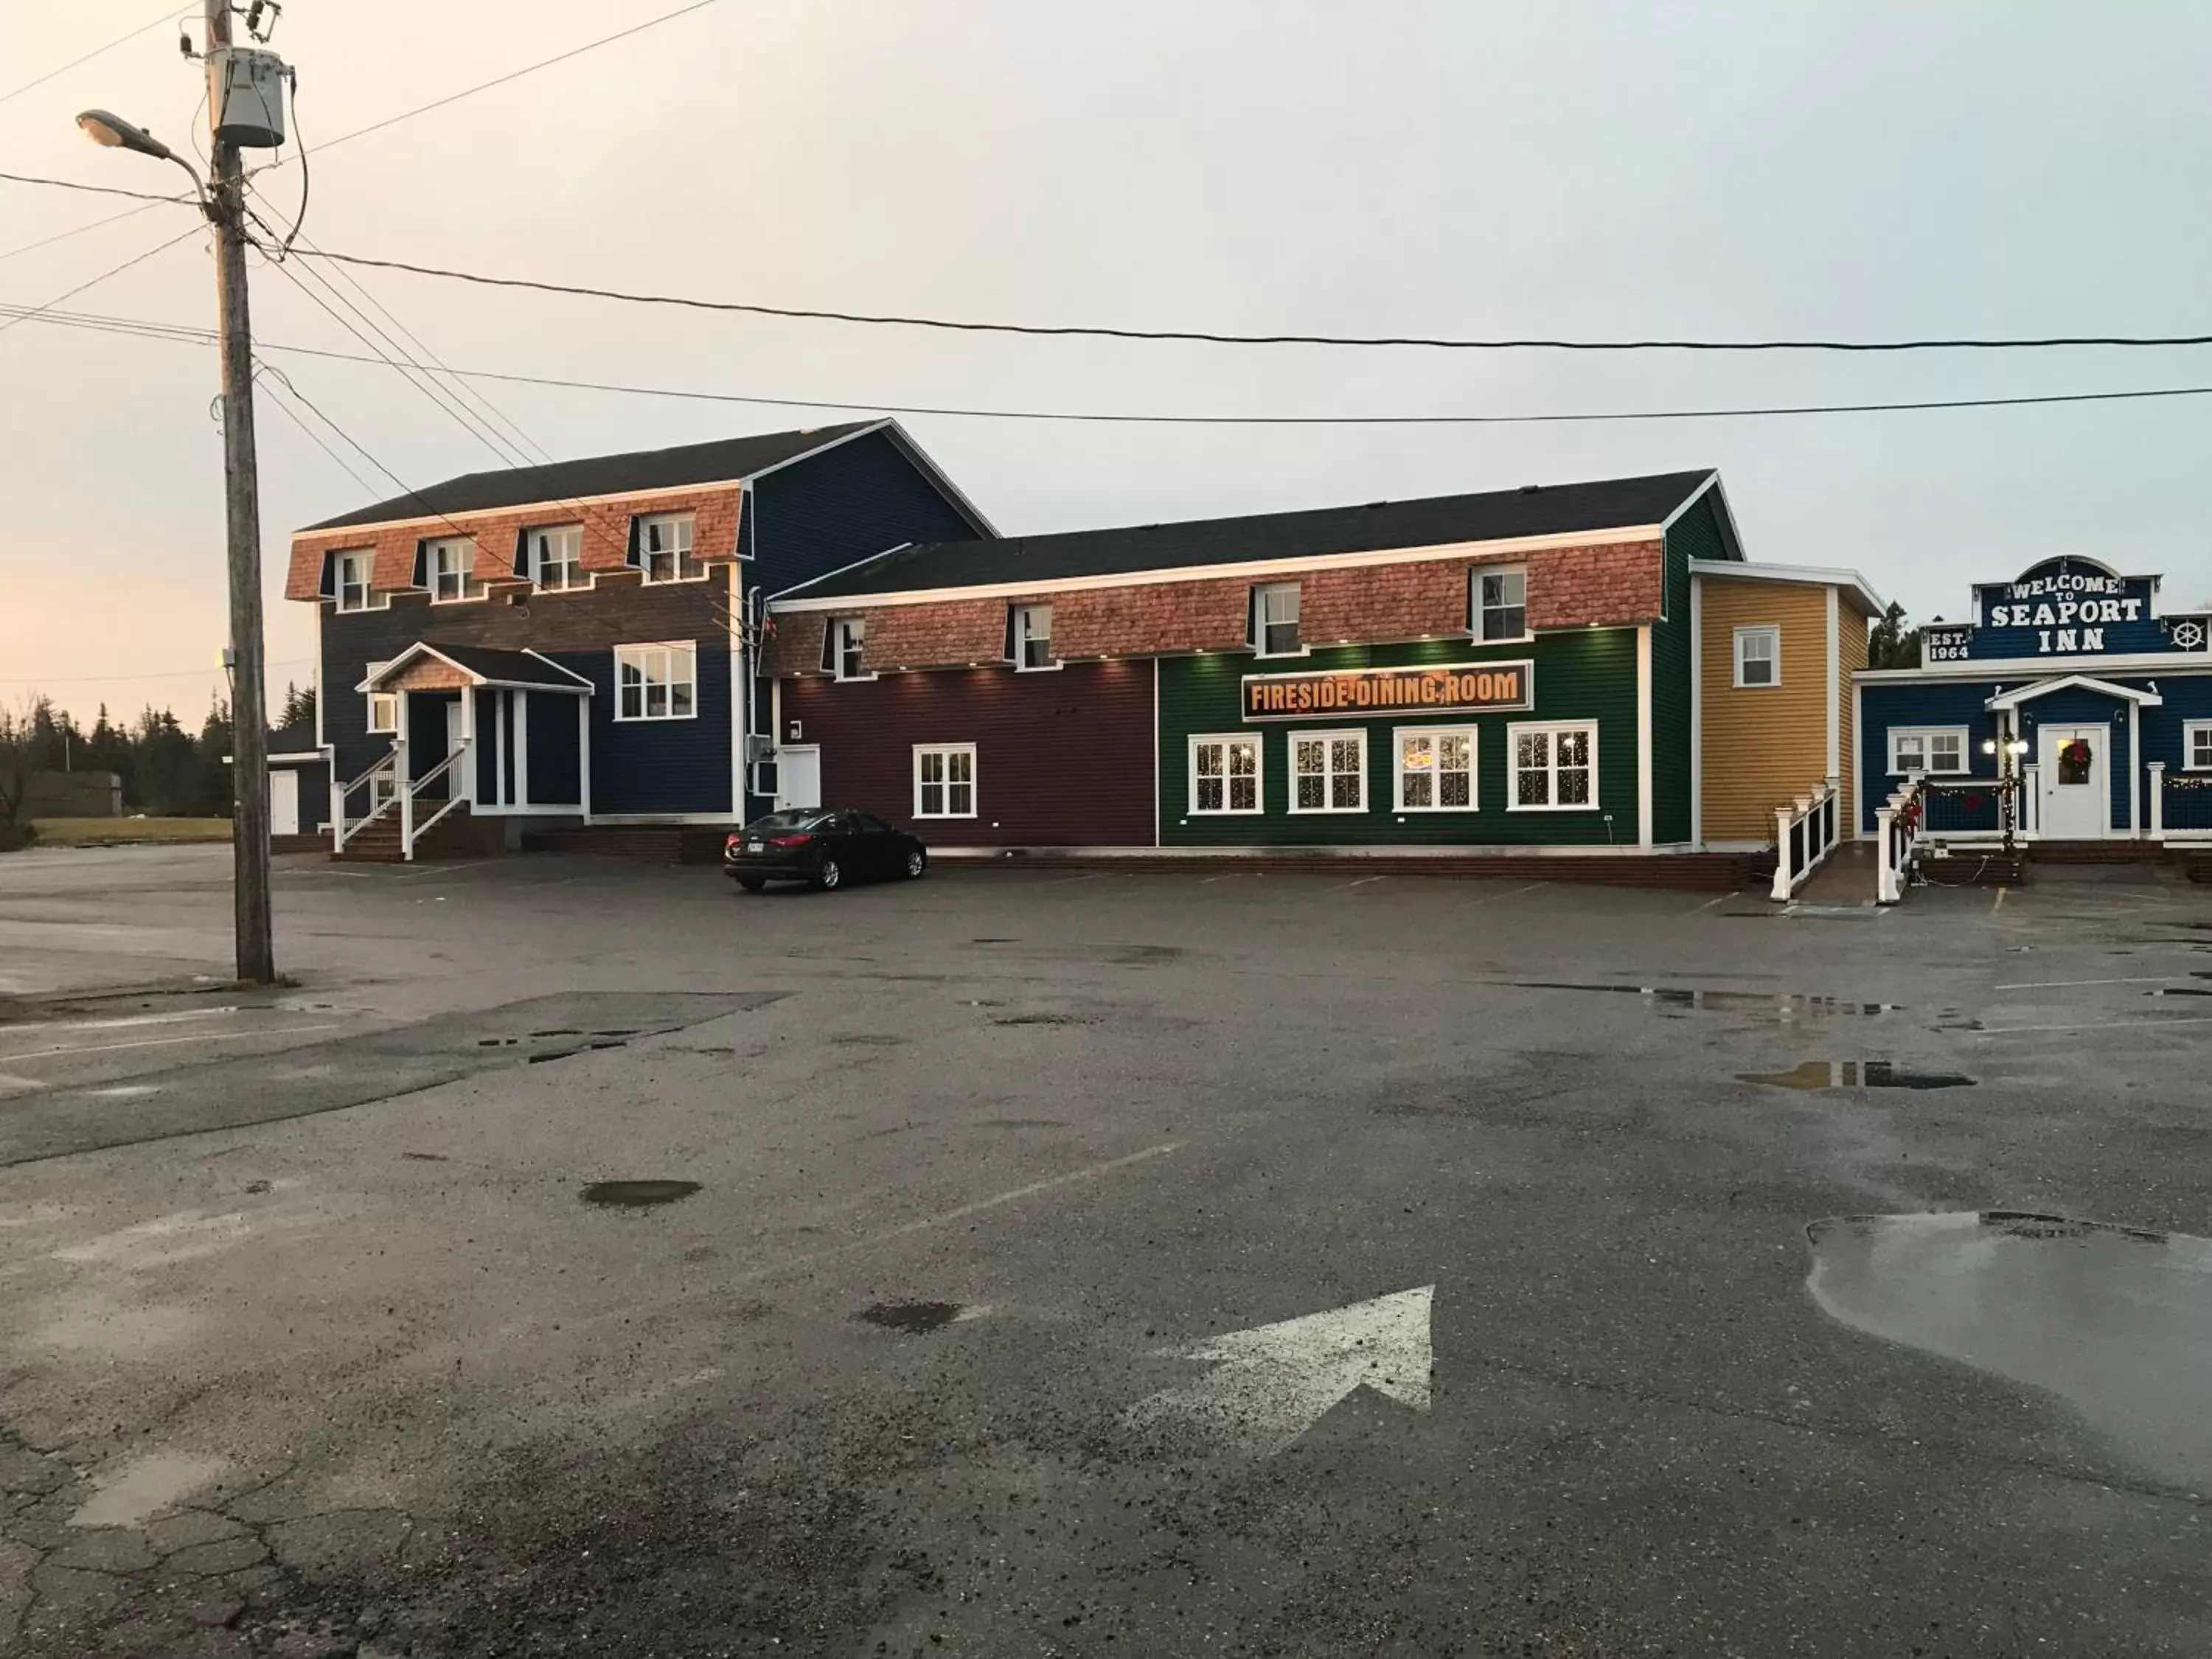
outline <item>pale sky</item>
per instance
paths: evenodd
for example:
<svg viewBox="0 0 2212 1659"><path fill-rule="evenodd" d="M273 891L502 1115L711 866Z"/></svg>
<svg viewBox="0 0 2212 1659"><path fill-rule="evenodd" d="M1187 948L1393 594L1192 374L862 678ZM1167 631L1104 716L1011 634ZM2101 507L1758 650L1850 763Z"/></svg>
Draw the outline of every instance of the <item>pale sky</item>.
<svg viewBox="0 0 2212 1659"><path fill-rule="evenodd" d="M313 159L313 144L671 9L674 0L469 0L407 8L290 0L273 43L297 69L313 181L306 234L327 248L570 282L805 306L1030 321L1295 331L1710 337L2212 331L2212 231L2199 199L2212 162L2212 9L2200 1L1621 0L1548 4L1348 0L851 0L842 4L720 3ZM1008 532L1401 498L1715 465L1756 559L1853 566L1918 617L1961 614L1969 586L2065 550L2167 576L2170 605L2207 598L2209 398L2021 410L1533 427L1199 428L908 417L906 426ZM1247 348L984 337L677 313L358 272L374 295L454 366L796 398L1159 412L1502 413L1873 400L2212 384L2212 349L1740 359ZM40 686L84 718L166 701L190 724L204 712L224 632L221 469L211 350L25 322L0 337L0 697ZM201 88L159 28L0 106L0 169L155 191L183 183L173 167L88 144L70 118L100 104L183 144ZM481 389L538 443L563 458L819 423L848 415L491 385ZM268 356L410 487L496 463L391 368ZM185 227L167 207L11 258L9 250L132 204L0 182L0 302L39 304ZM271 680L310 674L311 610L279 598L289 530L397 489L362 490L262 399L260 425ZM0 94L154 17L145 0L0 1ZM197 236L64 304L76 311L210 325L212 264ZM256 327L266 342L360 348L275 270L254 273ZM263 180L272 218L297 204L297 166Z"/></svg>

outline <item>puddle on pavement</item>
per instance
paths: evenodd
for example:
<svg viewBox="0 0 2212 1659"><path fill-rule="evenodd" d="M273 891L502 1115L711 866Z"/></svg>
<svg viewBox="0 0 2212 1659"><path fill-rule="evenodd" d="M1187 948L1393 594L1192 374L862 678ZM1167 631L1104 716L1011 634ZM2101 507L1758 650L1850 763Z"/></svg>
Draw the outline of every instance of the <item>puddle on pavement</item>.
<svg viewBox="0 0 2212 1659"><path fill-rule="evenodd" d="M1741 1014L1784 1022L1848 1017L1875 1017L1903 1011L1904 1005L1885 1002L1860 1002L1826 996L1588 982L1538 981L1495 981L1509 988L1618 994L1638 997L1661 1010L1697 1010Z"/></svg>
<svg viewBox="0 0 2212 1659"><path fill-rule="evenodd" d="M579 1195L585 1203L605 1207L648 1207L676 1202L701 1191L700 1182L665 1179L604 1181L586 1186Z"/></svg>
<svg viewBox="0 0 2212 1659"><path fill-rule="evenodd" d="M134 1460L111 1476L100 1478L94 1495L69 1516L68 1525L82 1528L135 1527L213 1484L229 1467L226 1460L170 1453L159 1453Z"/></svg>
<svg viewBox="0 0 2212 1659"><path fill-rule="evenodd" d="M1823 1311L1851 1328L2057 1395L2153 1472L2207 1494L2212 1487L2212 1243L2202 1238L2018 1211L1832 1218L1807 1228L1814 1260L1807 1286Z"/></svg>
<svg viewBox="0 0 2212 1659"><path fill-rule="evenodd" d="M938 1329L948 1324L980 1317L988 1309L943 1302L912 1302L872 1304L854 1317L861 1322L907 1334L921 1334Z"/></svg>
<svg viewBox="0 0 2212 1659"><path fill-rule="evenodd" d="M399 1156L404 1159L416 1161L442 1162L452 1161L448 1156L419 1152L402 1152Z"/></svg>
<svg viewBox="0 0 2212 1659"><path fill-rule="evenodd" d="M1856 1087L1932 1090L1976 1085L1976 1079L1957 1073L1915 1072L1884 1060L1808 1060L1786 1071L1770 1073L1739 1073L1738 1081L1802 1091L1820 1091Z"/></svg>
<svg viewBox="0 0 2212 1659"><path fill-rule="evenodd" d="M2144 994L2154 998L2174 997L2212 997L2212 988L2188 987L2169 987L2151 991Z"/></svg>
<svg viewBox="0 0 2212 1659"><path fill-rule="evenodd" d="M906 1045L910 1039L896 1034L866 1032L833 1034L826 1039L832 1047L895 1047Z"/></svg>
<svg viewBox="0 0 2212 1659"><path fill-rule="evenodd" d="M1102 1023L1098 1017L1059 1012L1037 1012L992 1018L991 1024L1001 1026L1060 1026L1091 1025Z"/></svg>
<svg viewBox="0 0 2212 1659"><path fill-rule="evenodd" d="M1020 941L1011 938L987 937L971 938L970 944L991 945L1013 944Z"/></svg>

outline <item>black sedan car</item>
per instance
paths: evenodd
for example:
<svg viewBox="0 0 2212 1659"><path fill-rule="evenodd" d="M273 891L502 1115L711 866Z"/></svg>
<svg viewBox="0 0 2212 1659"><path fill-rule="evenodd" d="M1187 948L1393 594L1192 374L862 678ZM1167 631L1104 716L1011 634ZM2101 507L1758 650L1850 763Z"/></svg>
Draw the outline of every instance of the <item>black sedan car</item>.
<svg viewBox="0 0 2212 1659"><path fill-rule="evenodd" d="M765 816L726 837L723 859L724 872L745 891L758 891L770 880L805 881L825 891L860 879L919 878L927 868L927 849L919 839L865 813L848 809L805 808L786 810Z"/></svg>

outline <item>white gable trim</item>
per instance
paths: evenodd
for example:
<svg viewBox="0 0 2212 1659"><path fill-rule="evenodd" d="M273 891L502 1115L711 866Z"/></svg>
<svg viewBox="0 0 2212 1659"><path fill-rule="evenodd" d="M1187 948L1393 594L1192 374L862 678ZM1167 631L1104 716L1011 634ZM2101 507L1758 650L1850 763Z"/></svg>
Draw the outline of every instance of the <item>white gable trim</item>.
<svg viewBox="0 0 2212 1659"><path fill-rule="evenodd" d="M2156 692L2131 688L2077 673L2025 685L1985 700L1984 708L1993 711L2009 710L2051 692L2075 687L2127 701L2139 707L2162 705L2162 696Z"/></svg>

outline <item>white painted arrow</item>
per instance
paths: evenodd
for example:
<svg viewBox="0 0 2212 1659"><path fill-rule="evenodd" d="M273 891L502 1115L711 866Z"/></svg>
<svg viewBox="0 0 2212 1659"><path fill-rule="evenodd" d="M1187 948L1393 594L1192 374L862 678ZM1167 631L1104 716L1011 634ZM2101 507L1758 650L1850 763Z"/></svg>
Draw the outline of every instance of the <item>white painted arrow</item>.
<svg viewBox="0 0 2212 1659"><path fill-rule="evenodd" d="M1432 1285L1310 1316L1213 1337L1189 1348L1162 1351L1174 1357L1219 1363L1204 1377L1149 1397L1126 1413L1124 1421L1133 1428L1175 1422L1193 1425L1249 1454L1266 1457L1286 1449L1335 1404L1364 1386L1420 1411L1431 1407Z"/></svg>

